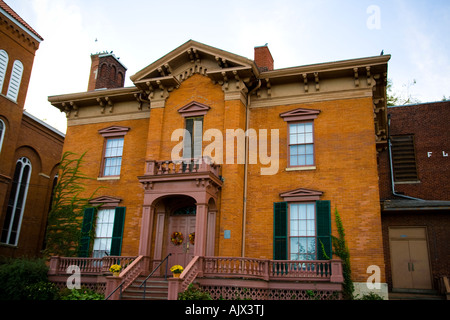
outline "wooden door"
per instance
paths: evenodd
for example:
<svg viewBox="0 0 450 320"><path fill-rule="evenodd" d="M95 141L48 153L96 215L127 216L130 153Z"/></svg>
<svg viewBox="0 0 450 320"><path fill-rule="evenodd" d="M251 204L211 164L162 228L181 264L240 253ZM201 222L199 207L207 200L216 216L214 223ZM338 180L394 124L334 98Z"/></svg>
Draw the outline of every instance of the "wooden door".
<svg viewBox="0 0 450 320"><path fill-rule="evenodd" d="M426 233L426 228L417 227L415 228L390 228L389 231L391 258L391 264L393 287L395 289L432 289Z"/></svg>
<svg viewBox="0 0 450 320"><path fill-rule="evenodd" d="M183 266L185 269L187 265L194 256L194 245L189 240L189 234L195 233L195 229L196 215L175 215L170 217L169 225L168 242L168 253L171 253L172 255L169 259L169 267L177 264ZM179 244L174 244L171 240L172 234L175 232L180 232L183 237L183 241Z"/></svg>

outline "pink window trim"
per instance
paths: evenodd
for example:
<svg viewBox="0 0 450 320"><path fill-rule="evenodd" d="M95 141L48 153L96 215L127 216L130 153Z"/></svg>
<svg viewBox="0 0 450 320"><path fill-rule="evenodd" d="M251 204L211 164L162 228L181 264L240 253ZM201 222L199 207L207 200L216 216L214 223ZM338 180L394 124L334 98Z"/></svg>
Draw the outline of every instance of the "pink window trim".
<svg viewBox="0 0 450 320"><path fill-rule="evenodd" d="M207 114L207 113L210 109L210 107L201 103L194 101L193 101L188 104L178 110L178 111L184 118L193 117L203 116Z"/></svg>
<svg viewBox="0 0 450 320"><path fill-rule="evenodd" d="M301 121L313 120L316 119L321 111L320 110L310 109L298 108L293 110L285 112L280 114L280 117L282 117L284 121L288 122Z"/></svg>
<svg viewBox="0 0 450 320"><path fill-rule="evenodd" d="M320 200L320 198L323 194L323 192L321 191L307 189L303 188L298 188L300 189L296 189L286 192L280 193L280 197L283 198L283 201L291 203L292 202L308 202Z"/></svg>
<svg viewBox="0 0 450 320"><path fill-rule="evenodd" d="M105 209L109 208L113 208L118 207L120 203L122 200L123 199L119 198L108 196L101 196L90 200L89 203L92 205L101 205L101 208Z"/></svg>
<svg viewBox="0 0 450 320"><path fill-rule="evenodd" d="M111 126L106 128L105 128L98 131L98 133L102 135L104 138L115 137L125 136L130 129L129 127L115 126Z"/></svg>

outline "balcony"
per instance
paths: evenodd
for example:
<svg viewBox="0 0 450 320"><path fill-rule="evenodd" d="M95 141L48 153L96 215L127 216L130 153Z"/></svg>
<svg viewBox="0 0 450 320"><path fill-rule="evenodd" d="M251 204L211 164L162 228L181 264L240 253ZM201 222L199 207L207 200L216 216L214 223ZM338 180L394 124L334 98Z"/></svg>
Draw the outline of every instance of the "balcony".
<svg viewBox="0 0 450 320"><path fill-rule="evenodd" d="M151 160L146 162L146 176L155 176L176 175L189 174L206 173L210 173L219 178L220 173L219 172L220 166L216 164L208 157L201 157L203 158L198 158L178 160L165 160L159 161Z"/></svg>

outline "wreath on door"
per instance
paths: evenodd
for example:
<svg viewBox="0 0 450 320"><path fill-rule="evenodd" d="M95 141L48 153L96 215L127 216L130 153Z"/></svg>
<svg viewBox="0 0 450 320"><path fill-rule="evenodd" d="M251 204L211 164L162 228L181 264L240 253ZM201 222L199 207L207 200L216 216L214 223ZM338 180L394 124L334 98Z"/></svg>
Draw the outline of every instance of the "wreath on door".
<svg viewBox="0 0 450 320"><path fill-rule="evenodd" d="M171 240L172 243L177 246L182 244L184 239L183 234L181 232L177 232L177 231L172 233Z"/></svg>
<svg viewBox="0 0 450 320"><path fill-rule="evenodd" d="M195 232L193 232L189 234L189 240L192 245L196 244L195 243Z"/></svg>

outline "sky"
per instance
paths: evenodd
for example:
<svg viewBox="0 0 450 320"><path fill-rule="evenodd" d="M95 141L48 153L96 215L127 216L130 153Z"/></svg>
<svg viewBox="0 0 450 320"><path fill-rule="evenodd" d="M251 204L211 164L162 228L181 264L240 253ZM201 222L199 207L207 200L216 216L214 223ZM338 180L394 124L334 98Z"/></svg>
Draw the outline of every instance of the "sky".
<svg viewBox="0 0 450 320"><path fill-rule="evenodd" d="M191 39L253 60L254 47L268 43L276 69L319 63L380 55L381 51L392 56L388 66L388 77L392 82L392 92L404 99L409 96L419 102L434 102L450 96L450 1L444 0L358 0L316 0L312 1L294 0L229 0L225 1L187 0L160 1L142 0L4 0L14 10L44 38L36 54L25 107L28 112L64 133L67 125L65 115L48 102L48 96L86 91L91 63L90 55L97 52L112 51L128 69L125 86L133 86L129 77L184 43Z"/></svg>

